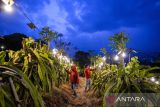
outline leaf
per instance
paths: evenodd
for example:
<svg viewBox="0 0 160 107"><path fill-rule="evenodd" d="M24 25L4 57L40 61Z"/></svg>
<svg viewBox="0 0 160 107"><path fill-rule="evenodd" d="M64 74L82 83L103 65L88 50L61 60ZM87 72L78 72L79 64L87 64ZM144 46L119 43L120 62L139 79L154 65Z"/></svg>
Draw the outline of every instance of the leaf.
<svg viewBox="0 0 160 107"><path fill-rule="evenodd" d="M41 67L38 63L38 74L42 82L43 82L43 76L44 78L43 71L41 69Z"/></svg>
<svg viewBox="0 0 160 107"><path fill-rule="evenodd" d="M2 88L0 86L0 94L1 92L0 97L0 103L1 107L5 107L5 104L4 95L2 91Z"/></svg>
<svg viewBox="0 0 160 107"><path fill-rule="evenodd" d="M3 64L5 62L6 52L5 51L1 51L0 54L0 64Z"/></svg>

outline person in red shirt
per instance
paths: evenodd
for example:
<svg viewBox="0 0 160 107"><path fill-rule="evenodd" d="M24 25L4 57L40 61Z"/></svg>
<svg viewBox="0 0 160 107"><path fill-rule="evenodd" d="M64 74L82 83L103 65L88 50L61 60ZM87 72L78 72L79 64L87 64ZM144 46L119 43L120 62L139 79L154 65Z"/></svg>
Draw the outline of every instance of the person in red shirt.
<svg viewBox="0 0 160 107"><path fill-rule="evenodd" d="M77 70L76 65L73 65L71 68L71 70L66 70L69 75L70 73L70 78L71 86L73 93L74 96L77 96L76 90L77 86L79 83L79 75Z"/></svg>
<svg viewBox="0 0 160 107"><path fill-rule="evenodd" d="M91 84L91 71L94 69L90 69L89 65L86 65L84 70L85 78L86 76L86 81L85 92L89 90L90 90Z"/></svg>

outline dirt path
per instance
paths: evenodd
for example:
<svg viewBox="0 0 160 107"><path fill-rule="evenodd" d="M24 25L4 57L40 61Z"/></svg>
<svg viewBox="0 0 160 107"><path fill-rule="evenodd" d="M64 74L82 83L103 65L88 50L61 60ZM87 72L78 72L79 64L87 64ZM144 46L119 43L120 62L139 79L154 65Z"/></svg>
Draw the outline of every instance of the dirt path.
<svg viewBox="0 0 160 107"><path fill-rule="evenodd" d="M71 88L70 83L65 84L63 85L59 88L54 87L53 92L53 94L49 94L49 93L47 94L43 97L45 102L45 106L48 107L102 107L102 98L98 98L94 95L92 90L87 92L84 92L85 84L85 78L80 77L80 83L77 90L78 97L74 97L72 94L72 92Z"/></svg>
<svg viewBox="0 0 160 107"><path fill-rule="evenodd" d="M62 85L62 87L61 87L63 92L69 95L66 95L70 97L69 98L70 106L75 107L98 107L98 106L100 107L102 103L102 99L98 98L97 98L93 95L93 91L84 92L85 86L85 78L80 77L80 82L78 83L80 83L76 92L77 92L78 97L73 96L72 93L72 92L71 88L70 83Z"/></svg>

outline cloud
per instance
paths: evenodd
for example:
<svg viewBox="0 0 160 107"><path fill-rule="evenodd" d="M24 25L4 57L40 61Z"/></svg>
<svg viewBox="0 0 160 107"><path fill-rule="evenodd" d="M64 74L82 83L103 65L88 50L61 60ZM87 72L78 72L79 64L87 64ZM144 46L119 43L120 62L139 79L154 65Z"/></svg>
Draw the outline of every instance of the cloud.
<svg viewBox="0 0 160 107"><path fill-rule="evenodd" d="M84 50L86 51L91 49L92 50L98 50L103 47L106 47L107 45L108 35L111 33L108 31L99 31L91 33L84 32L77 34L78 35L73 38L70 38L70 40L73 44L74 42L74 45L78 47L79 49Z"/></svg>
<svg viewBox="0 0 160 107"><path fill-rule="evenodd" d="M38 13L32 13L33 18L34 22L39 23L37 24L41 27L48 26L52 28L52 29L62 33L65 35L66 35L71 32L68 31L76 31L76 27L71 23L67 19L71 17L69 11L66 11L65 8L63 8L58 0L50 0L49 3L44 3L44 6L40 8L37 12ZM77 14L77 18L80 18L81 16L81 12L80 10ZM81 9L78 9L82 7L78 7L77 9L74 10L79 10ZM65 36L66 39L69 37ZM76 8L76 6L74 7Z"/></svg>
<svg viewBox="0 0 160 107"><path fill-rule="evenodd" d="M78 24L78 28L80 31L91 32L95 32L95 30L113 30L123 26L128 27L136 27L140 25L152 23L152 21L156 21L159 20L160 16L160 13L159 13L157 8L155 8L156 3L154 0L152 1L145 1L147 2L137 0L133 0L127 1L128 0L123 0L120 2L116 0L103 0L100 2L99 0L95 0L91 2L87 1L85 3L86 7L84 11L83 11L85 14L85 11L90 11L86 14L80 17L83 19L83 22L79 22L75 20L76 21L72 20L69 22L72 23L76 25ZM153 19L155 20L150 20Z"/></svg>
<svg viewBox="0 0 160 107"><path fill-rule="evenodd" d="M137 48L147 50L152 50L153 47L155 50L159 50L159 44L160 38L159 36L160 32L159 28L160 28L160 0L120 0L122 1L116 0L73 0L40 0L42 1L36 0L22 0L17 2L23 7L24 10L37 26L41 28L45 26L49 26L53 29L64 34L65 39L70 41L79 48L84 50L91 49L98 49L101 47L107 46L108 42L108 37L118 32L123 31L129 33L130 42L128 43L129 47ZM0 17L2 23L0 27L0 33L19 31L32 35L34 31L29 30L25 24L28 22L23 16L18 14L13 18L5 20L6 16ZM8 32L5 30L11 28ZM8 28L8 24L12 24L9 26Z"/></svg>
<svg viewBox="0 0 160 107"><path fill-rule="evenodd" d="M87 14L88 11L86 11L86 7L87 7L85 2L81 3L80 3L76 1L76 2L73 3L73 5L75 9L75 15L77 18L78 19L83 22L83 17L82 19L83 15Z"/></svg>

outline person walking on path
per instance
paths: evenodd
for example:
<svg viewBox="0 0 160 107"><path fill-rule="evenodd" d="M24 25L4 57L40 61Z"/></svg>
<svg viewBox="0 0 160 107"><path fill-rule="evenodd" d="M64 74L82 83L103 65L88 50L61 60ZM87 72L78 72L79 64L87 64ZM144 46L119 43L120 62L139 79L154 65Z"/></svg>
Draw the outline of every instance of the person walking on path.
<svg viewBox="0 0 160 107"><path fill-rule="evenodd" d="M71 90L72 89L74 97L75 96L77 96L76 90L79 83L79 77L78 72L76 66L77 65L73 65L71 68L71 70L66 70L68 74L70 74Z"/></svg>
<svg viewBox="0 0 160 107"><path fill-rule="evenodd" d="M86 80L85 92L89 90L90 90L91 86L91 71L95 69L90 69L89 65L86 65L84 71L85 76Z"/></svg>

